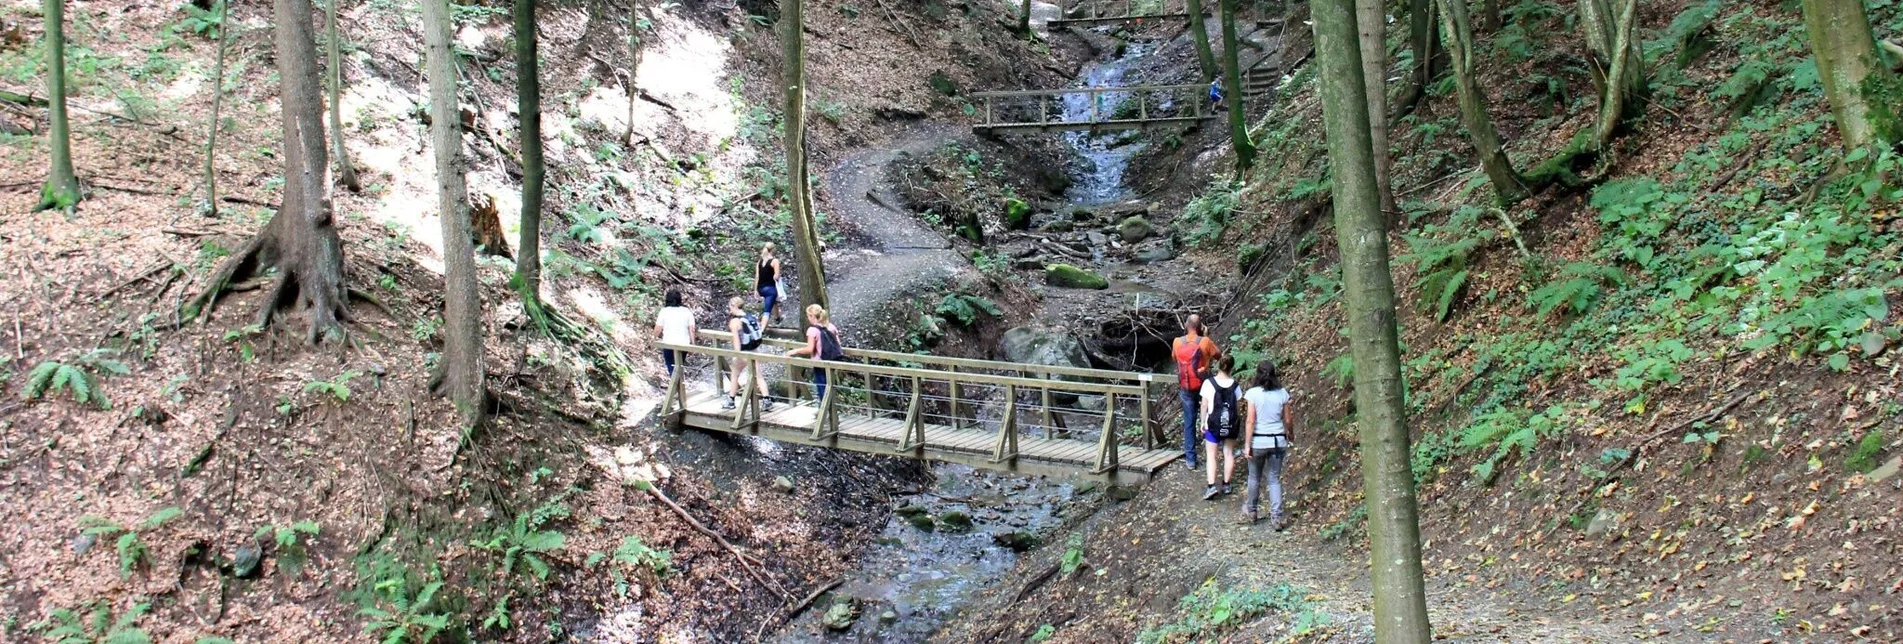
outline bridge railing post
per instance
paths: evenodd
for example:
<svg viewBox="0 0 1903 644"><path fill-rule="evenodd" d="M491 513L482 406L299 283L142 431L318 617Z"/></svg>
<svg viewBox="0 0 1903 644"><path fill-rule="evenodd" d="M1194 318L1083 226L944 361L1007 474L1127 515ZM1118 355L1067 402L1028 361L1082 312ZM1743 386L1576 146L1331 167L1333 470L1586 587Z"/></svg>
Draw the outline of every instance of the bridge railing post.
<svg viewBox="0 0 1903 644"><path fill-rule="evenodd" d="M1118 465L1119 460L1120 442L1115 425L1116 413L1116 393L1106 393L1105 398L1105 412L1097 454L1093 468L1093 473L1102 473L1114 470Z"/></svg>
<svg viewBox="0 0 1903 644"><path fill-rule="evenodd" d="M962 421L959 415L959 408L961 392L961 384L957 377L958 371L958 365L948 365L947 370L950 375L948 379L949 399L949 425L954 430L960 429Z"/></svg>
<svg viewBox="0 0 1903 644"><path fill-rule="evenodd" d="M1151 411L1152 384L1148 374L1144 374L1140 380L1142 391L1139 410L1140 416L1139 424L1145 439L1145 449L1156 449L1156 433L1154 427L1155 422Z"/></svg>

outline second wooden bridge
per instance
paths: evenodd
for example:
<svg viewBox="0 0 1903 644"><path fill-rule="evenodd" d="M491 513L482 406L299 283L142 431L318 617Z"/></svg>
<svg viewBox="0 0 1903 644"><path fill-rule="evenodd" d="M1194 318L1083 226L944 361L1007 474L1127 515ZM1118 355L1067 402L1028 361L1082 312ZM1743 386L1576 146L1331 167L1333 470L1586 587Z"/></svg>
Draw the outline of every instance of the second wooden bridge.
<svg viewBox="0 0 1903 644"><path fill-rule="evenodd" d="M660 415L669 426L759 436L777 441L871 453L959 463L982 469L1098 479L1124 485L1145 481L1183 454L1179 449L1159 447L1160 429L1170 422L1165 405L1153 405L1152 375L851 349L845 361L817 361L774 354L803 342L770 338L759 352L729 350L731 335L702 331L699 346L664 345L677 353L678 366L670 379ZM817 399L796 394L813 389L793 377L798 370L823 370L829 384ZM736 368L758 370L762 378L744 378L732 408L728 408L725 384Z"/></svg>
<svg viewBox="0 0 1903 644"><path fill-rule="evenodd" d="M1134 130L1168 126L1193 125L1216 117L1207 98L1207 85L1161 85L1155 86L1106 87L984 92L971 94L972 98L981 101L980 121L972 126L977 133Z"/></svg>

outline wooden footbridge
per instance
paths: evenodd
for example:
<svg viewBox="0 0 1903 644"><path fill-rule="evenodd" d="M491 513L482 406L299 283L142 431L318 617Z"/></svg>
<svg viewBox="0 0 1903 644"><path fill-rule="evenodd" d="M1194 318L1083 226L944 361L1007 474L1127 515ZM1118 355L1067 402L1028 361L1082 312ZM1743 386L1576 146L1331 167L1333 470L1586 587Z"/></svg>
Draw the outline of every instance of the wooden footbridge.
<svg viewBox="0 0 1903 644"><path fill-rule="evenodd" d="M972 125L975 133L1141 130L1159 127L1193 125L1216 117L1207 98L1207 85L1163 85L1156 86L1105 87L985 92L971 94L972 98L982 100L981 122Z"/></svg>
<svg viewBox="0 0 1903 644"><path fill-rule="evenodd" d="M1160 438L1164 426L1173 426L1172 405L1153 405L1152 374L1046 366L848 348L846 361L817 361L780 355L805 341L771 337L757 352L732 351L729 333L702 331L697 346L663 345L679 353L660 413L670 427L752 435L783 442L963 464L983 469L1057 476L1078 476L1124 484L1144 482L1183 453ZM725 384L736 368L757 370L760 378L743 378L733 409L726 408ZM822 370L829 384L815 401L811 386L794 375L801 370Z"/></svg>
<svg viewBox="0 0 1903 644"><path fill-rule="evenodd" d="M1189 17L1186 6L1170 6L1168 2L1156 0L1080 0L1063 11L1062 17L1048 21L1051 27L1076 26L1080 27L1127 22L1140 22L1152 20L1183 20Z"/></svg>

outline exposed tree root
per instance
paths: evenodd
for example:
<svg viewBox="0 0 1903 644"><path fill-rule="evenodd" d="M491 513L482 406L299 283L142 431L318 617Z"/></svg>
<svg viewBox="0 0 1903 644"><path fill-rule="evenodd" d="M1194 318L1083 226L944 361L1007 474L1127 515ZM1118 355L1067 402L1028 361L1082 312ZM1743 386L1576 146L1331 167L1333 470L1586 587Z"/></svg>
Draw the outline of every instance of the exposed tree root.
<svg viewBox="0 0 1903 644"><path fill-rule="evenodd" d="M234 283L264 274L270 268L278 269L276 275L270 279L267 295L259 304L256 321L259 326L268 326L279 308L292 307L307 311L310 317L305 341L315 344L328 332L341 332L343 323L351 320L347 291L343 283L341 243L334 228L300 221L294 222L282 211L263 230L223 263L211 276L204 291L190 301L181 313L182 320L210 319L222 295L235 290ZM297 234L287 233L294 224L303 224Z"/></svg>

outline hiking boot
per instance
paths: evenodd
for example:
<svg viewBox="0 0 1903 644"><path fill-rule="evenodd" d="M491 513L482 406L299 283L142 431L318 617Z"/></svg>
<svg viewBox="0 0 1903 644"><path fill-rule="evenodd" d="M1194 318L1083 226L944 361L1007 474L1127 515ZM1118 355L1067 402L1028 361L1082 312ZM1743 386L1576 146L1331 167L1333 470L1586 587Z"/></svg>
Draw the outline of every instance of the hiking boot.
<svg viewBox="0 0 1903 644"><path fill-rule="evenodd" d="M1248 526L1254 525L1257 521L1257 516L1255 512L1245 511L1241 513L1241 514L1237 522L1238 524Z"/></svg>
<svg viewBox="0 0 1903 644"><path fill-rule="evenodd" d="M721 408L724 410L732 410L736 408L736 404L735 399L731 396L726 396Z"/></svg>
<svg viewBox="0 0 1903 644"><path fill-rule="evenodd" d="M1278 515L1273 515L1270 520L1272 529L1276 532L1285 532L1288 526L1285 517Z"/></svg>
<svg viewBox="0 0 1903 644"><path fill-rule="evenodd" d="M1206 486L1206 491L1202 498L1206 501L1214 499L1219 494L1219 488L1214 485Z"/></svg>
<svg viewBox="0 0 1903 644"><path fill-rule="evenodd" d="M768 398L762 400L762 410L772 410L775 404L772 399Z"/></svg>
<svg viewBox="0 0 1903 644"><path fill-rule="evenodd" d="M1226 482L1220 485L1220 493L1225 496L1231 494L1231 488L1229 483Z"/></svg>
<svg viewBox="0 0 1903 644"><path fill-rule="evenodd" d="M1198 464L1193 460L1189 460L1185 462L1188 470L1194 471L1199 469Z"/></svg>

